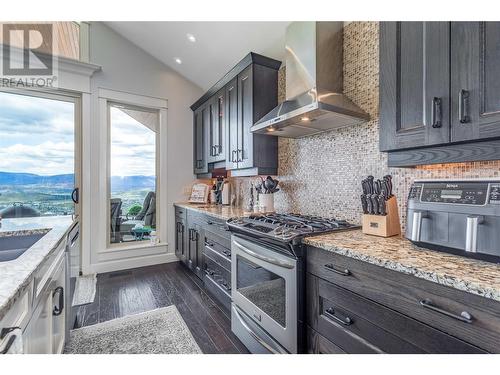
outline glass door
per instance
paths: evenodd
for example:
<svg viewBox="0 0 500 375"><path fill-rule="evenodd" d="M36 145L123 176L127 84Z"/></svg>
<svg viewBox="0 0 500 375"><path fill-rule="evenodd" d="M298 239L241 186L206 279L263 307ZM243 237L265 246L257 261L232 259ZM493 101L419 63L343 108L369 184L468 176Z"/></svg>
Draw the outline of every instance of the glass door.
<svg viewBox="0 0 500 375"><path fill-rule="evenodd" d="M159 111L116 103L108 103L108 114L110 134L109 139L108 195L109 199L109 235L108 240L111 245L122 244L136 245L148 241L156 245L156 229L158 225L157 214L158 203L156 194L158 169L157 146L159 123Z"/></svg>
<svg viewBox="0 0 500 375"><path fill-rule="evenodd" d="M76 110L78 98L69 96L29 92L1 91L0 97L0 215L5 219L13 219L8 222L14 226L16 222L28 217L62 217L78 214L78 209L75 204L78 200L77 179L77 155L79 150L76 138L78 121Z"/></svg>

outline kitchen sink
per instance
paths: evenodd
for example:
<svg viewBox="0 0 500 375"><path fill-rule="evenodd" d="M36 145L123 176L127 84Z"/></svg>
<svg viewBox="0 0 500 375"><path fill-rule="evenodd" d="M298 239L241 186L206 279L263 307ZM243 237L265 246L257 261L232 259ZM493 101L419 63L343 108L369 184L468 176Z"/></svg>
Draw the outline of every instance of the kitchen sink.
<svg viewBox="0 0 500 375"><path fill-rule="evenodd" d="M44 233L40 234L36 234L4 237L0 237L0 262L10 261L16 259L20 256L27 250L44 236Z"/></svg>

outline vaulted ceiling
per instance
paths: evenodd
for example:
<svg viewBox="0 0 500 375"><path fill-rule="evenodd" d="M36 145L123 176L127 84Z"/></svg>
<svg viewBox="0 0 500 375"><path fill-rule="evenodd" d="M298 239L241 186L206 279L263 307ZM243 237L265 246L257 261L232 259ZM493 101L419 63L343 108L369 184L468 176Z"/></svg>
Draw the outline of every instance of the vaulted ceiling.
<svg viewBox="0 0 500 375"><path fill-rule="evenodd" d="M290 22L105 22L118 33L205 90L209 88L249 52L255 52L283 61L285 51L285 30ZM180 59L181 64L177 63L175 59Z"/></svg>

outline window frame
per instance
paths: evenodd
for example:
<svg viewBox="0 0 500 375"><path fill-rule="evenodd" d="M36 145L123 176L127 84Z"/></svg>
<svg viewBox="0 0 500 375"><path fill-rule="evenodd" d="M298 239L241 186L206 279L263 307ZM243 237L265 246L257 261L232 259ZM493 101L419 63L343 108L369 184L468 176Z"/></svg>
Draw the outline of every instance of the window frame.
<svg viewBox="0 0 500 375"><path fill-rule="evenodd" d="M159 159L160 125L160 112L158 109L134 105L116 101L108 100L107 103L107 122L108 130L107 163L106 167L107 175L107 190L108 204L106 205L107 209L107 248L111 249L135 248L144 241L133 241L121 243L112 243L110 227L111 223L111 208L109 203L111 199L111 127L111 108L114 107L118 108L121 107L138 111L148 112L157 114L157 129L155 132L155 195L158 196L158 190L160 166ZM156 205L155 209L157 214L159 212L160 204L160 200L156 199ZM156 214L157 219L156 223L158 228L161 224L159 221L160 217ZM157 240L158 244L161 244L161 239L157 231Z"/></svg>
<svg viewBox="0 0 500 375"><path fill-rule="evenodd" d="M79 194L78 203L74 203L74 208L73 219L76 220L81 217L82 205L82 120L82 98L81 94L60 89L59 90L37 89L26 89L2 87L0 90L1 93L5 93L32 97L73 103L74 107L74 188L78 188Z"/></svg>

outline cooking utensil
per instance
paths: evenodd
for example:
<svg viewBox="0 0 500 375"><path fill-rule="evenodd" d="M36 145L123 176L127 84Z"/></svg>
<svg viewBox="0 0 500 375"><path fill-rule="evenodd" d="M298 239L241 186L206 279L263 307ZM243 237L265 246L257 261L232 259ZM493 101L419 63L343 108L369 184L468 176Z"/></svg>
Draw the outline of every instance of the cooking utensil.
<svg viewBox="0 0 500 375"><path fill-rule="evenodd" d="M378 196L378 201L379 207L378 205L379 214L382 215L386 215L386 196L383 194Z"/></svg>
<svg viewBox="0 0 500 375"><path fill-rule="evenodd" d="M366 194L361 194L361 203L363 211L364 214L368 214L368 206Z"/></svg>
<svg viewBox="0 0 500 375"><path fill-rule="evenodd" d="M387 182L388 190L388 192L387 199L391 197L392 197L393 193L392 195L393 186L392 181L392 176L390 175L386 175L382 178Z"/></svg>
<svg viewBox="0 0 500 375"><path fill-rule="evenodd" d="M373 203L370 197L370 195L366 195L367 209L368 214L373 214Z"/></svg>
<svg viewBox="0 0 500 375"><path fill-rule="evenodd" d="M372 202L372 208L373 214L377 215L379 212L378 195L374 194L373 193L370 197L370 198Z"/></svg>

